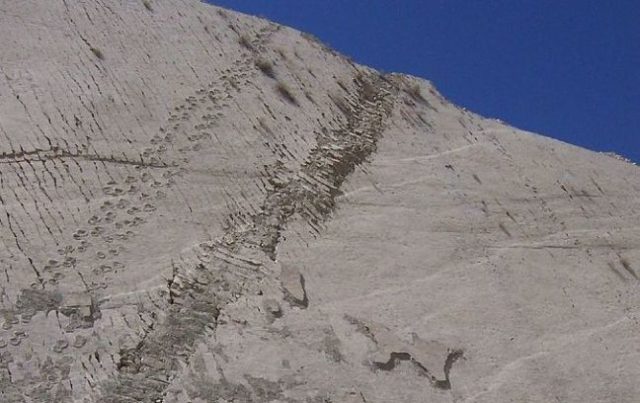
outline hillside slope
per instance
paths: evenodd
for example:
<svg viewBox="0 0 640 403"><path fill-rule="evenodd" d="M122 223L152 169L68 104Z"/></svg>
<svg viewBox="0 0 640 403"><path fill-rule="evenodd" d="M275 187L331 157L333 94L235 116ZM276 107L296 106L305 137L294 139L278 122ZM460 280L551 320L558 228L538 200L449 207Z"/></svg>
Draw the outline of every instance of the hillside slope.
<svg viewBox="0 0 640 403"><path fill-rule="evenodd" d="M485 119L449 103L426 81L398 74L382 74L354 63L295 30L190 0L25 0L0 0L0 355L0 402L547 402L632 402L640 393L640 311L640 177L634 165Z"/></svg>

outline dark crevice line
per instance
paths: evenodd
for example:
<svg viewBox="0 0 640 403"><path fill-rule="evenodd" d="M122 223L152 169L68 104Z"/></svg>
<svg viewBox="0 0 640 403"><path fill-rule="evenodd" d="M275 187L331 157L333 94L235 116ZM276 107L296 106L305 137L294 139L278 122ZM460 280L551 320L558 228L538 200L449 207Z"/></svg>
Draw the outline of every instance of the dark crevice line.
<svg viewBox="0 0 640 403"><path fill-rule="evenodd" d="M135 160L123 158L119 158L112 156L104 156L96 154L92 154L75 151L75 152L54 147L49 150L36 149L31 151L4 153L0 154L0 164L14 164L24 162L28 163L33 162L44 162L54 160L70 159L75 161L81 160L117 164L151 168L166 168L175 167L178 165L164 163L150 162L144 161L141 156L140 160ZM35 158L27 158L27 157L35 156Z"/></svg>
<svg viewBox="0 0 640 403"><path fill-rule="evenodd" d="M457 360L463 357L463 350L451 350L447 356L444 365L444 369L445 379L441 380L432 375L429 370L409 353L405 352L391 352L388 361L384 362L372 362L375 368L382 371L392 371L401 361L407 361L413 364L420 372L424 376L428 378L433 386L438 389L449 390L451 389L450 372L453 365Z"/></svg>

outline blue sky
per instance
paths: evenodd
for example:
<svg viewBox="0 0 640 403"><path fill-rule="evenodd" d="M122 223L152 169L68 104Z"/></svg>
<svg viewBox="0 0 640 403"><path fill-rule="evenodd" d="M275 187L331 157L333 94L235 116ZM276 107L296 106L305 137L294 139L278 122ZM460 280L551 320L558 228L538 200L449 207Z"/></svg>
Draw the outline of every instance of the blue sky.
<svg viewBox="0 0 640 403"><path fill-rule="evenodd" d="M266 18L313 34L327 44L357 61L388 72L403 72L426 78L432 81L443 95L455 103L485 116L499 118L515 126L598 151L614 151L640 163L640 0L398 0L211 0L217 5Z"/></svg>

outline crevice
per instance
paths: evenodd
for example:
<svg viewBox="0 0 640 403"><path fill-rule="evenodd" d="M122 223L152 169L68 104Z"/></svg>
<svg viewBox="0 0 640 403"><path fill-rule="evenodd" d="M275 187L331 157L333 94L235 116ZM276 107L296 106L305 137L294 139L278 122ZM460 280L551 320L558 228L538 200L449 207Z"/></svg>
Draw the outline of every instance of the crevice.
<svg viewBox="0 0 640 403"><path fill-rule="evenodd" d="M377 369L383 371L393 371L400 362L407 361L414 365L419 371L421 375L428 378L433 387L440 389L447 390L451 390L450 372L453 365L457 360L463 357L463 350L450 350L446 358L444 365L444 369L445 379L441 380L432 375L429 370L409 353L405 352L391 352L388 361L384 362L373 361L373 366Z"/></svg>
<svg viewBox="0 0 640 403"><path fill-rule="evenodd" d="M154 162L144 161L140 156L140 160L136 160L124 158L120 158L113 156L104 156L96 154L85 153L77 151L64 150L54 145L52 148L47 150L41 149L35 149L30 151L10 152L4 152L0 154L0 164L12 164L24 162L28 163L33 162L42 162L69 159L90 161L97 162L102 162L148 168L165 168L176 167L176 164L169 164L161 162Z"/></svg>
<svg viewBox="0 0 640 403"><path fill-rule="evenodd" d="M454 363L458 360L464 357L462 350L457 349L449 352L446 359L444 366L445 380L437 380L434 385L435 387L448 390L451 389L450 374L451 369Z"/></svg>

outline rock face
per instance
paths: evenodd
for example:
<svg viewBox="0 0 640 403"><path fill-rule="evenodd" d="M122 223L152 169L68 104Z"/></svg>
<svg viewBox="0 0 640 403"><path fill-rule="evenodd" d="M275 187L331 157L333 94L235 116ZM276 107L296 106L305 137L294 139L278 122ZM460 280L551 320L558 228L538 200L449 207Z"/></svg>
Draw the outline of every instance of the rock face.
<svg viewBox="0 0 640 403"><path fill-rule="evenodd" d="M358 65L294 30L190 0L0 0L0 402L634 402L640 395L640 234L640 175L632 164L522 131L462 110L446 101L427 81L396 74L385 75Z"/></svg>

